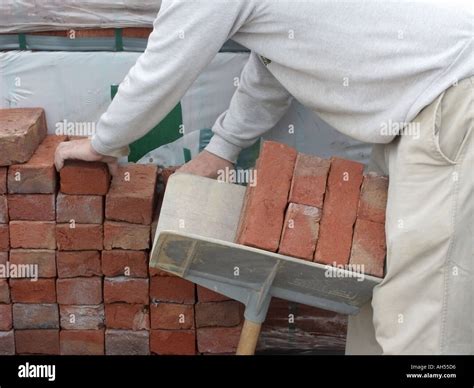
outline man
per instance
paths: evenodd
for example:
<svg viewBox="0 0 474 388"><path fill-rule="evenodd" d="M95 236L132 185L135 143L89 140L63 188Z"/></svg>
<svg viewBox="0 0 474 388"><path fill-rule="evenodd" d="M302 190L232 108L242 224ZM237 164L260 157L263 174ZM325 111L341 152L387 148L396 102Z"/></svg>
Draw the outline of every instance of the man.
<svg viewBox="0 0 474 388"><path fill-rule="evenodd" d="M473 335L472 194L472 130L473 114L472 11L469 2L357 2L242 0L164 1L145 51L123 81L115 98L97 125L97 131L92 139L60 144L56 156L57 169L61 168L65 159L101 160L113 164L116 157L128 154L128 144L144 135L172 109L227 39L231 38L250 49L251 54L228 110L218 118L213 128L214 136L205 150L180 171L214 177L219 169L231 167L241 149L248 146L277 123L295 97L338 130L360 140L374 143L372 167L390 175L386 228L387 242L386 278L374 290L372 302L349 322L347 353L398 354L432 354L473 353Z"/></svg>

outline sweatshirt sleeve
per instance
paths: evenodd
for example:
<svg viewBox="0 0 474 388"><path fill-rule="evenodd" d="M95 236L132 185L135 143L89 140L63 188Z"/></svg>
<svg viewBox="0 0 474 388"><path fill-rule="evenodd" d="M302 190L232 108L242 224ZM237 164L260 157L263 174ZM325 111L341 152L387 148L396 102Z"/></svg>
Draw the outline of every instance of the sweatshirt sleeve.
<svg viewBox="0 0 474 388"><path fill-rule="evenodd" d="M205 67L214 57L222 46L250 17L253 9L253 1L243 0L228 0L224 1L206 0L195 1L183 0L163 0L145 51L138 59L121 84L117 94L106 111L98 121L95 133L91 141L92 147L101 154L119 157L129 154L128 145L143 136L165 117L180 100L186 91Z"/></svg>
<svg viewBox="0 0 474 388"><path fill-rule="evenodd" d="M235 163L241 150L253 144L263 134L275 126L287 111L293 99L291 95L267 69L256 53L252 52L249 59L242 72L240 82L232 98L229 109L217 119L212 129L214 134L206 150L222 158Z"/></svg>

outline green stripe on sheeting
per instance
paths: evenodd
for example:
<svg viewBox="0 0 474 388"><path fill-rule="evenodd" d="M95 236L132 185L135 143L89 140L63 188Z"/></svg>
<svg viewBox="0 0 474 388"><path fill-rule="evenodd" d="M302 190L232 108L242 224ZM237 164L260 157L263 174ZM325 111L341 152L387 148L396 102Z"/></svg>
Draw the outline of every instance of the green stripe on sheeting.
<svg viewBox="0 0 474 388"><path fill-rule="evenodd" d="M242 150L238 157L236 165L237 167L245 170L250 168L255 167L257 158L258 159L260 151L260 147L262 139L260 137L253 145Z"/></svg>
<svg viewBox="0 0 474 388"><path fill-rule="evenodd" d="M210 128L200 129L199 140L199 152L203 151L204 149L209 143L213 135L213 133L211 129Z"/></svg>
<svg viewBox="0 0 474 388"><path fill-rule="evenodd" d="M22 50L27 50L26 35L22 33L21 33L19 34L18 35L19 49Z"/></svg>
<svg viewBox="0 0 474 388"><path fill-rule="evenodd" d="M133 38L123 37L123 29L115 29L115 37L78 38L72 39L67 37L34 35L26 33L7 35L0 34L0 50L19 50L52 51L114 51L143 52L146 47L147 39L141 38ZM248 49L229 39L220 50L220 52L240 53L249 51Z"/></svg>
<svg viewBox="0 0 474 388"><path fill-rule="evenodd" d="M239 155L236 164L236 169L249 169L255 166L260 150L260 146L261 138L259 138L253 145L242 150ZM200 129L199 144L199 152L205 149L205 148L209 143L213 135L212 129L206 128L201 130Z"/></svg>
<svg viewBox="0 0 474 388"><path fill-rule="evenodd" d="M191 151L187 148L183 148L184 159L185 163L189 162L192 158L192 156Z"/></svg>
<svg viewBox="0 0 474 388"><path fill-rule="evenodd" d="M115 31L115 45L116 51L123 51L123 44L122 29L120 28L116 28Z"/></svg>
<svg viewBox="0 0 474 388"><path fill-rule="evenodd" d="M163 145L171 143L183 136L181 131L182 123L182 112L181 105L179 102L167 116L144 136L131 144L130 145L130 153L127 159L131 162L136 162L149 152ZM111 85L111 98L113 99L118 91L119 85Z"/></svg>
<svg viewBox="0 0 474 388"><path fill-rule="evenodd" d="M111 85L111 98L112 100L115 96L117 94L119 85L118 84L115 84Z"/></svg>
<svg viewBox="0 0 474 388"><path fill-rule="evenodd" d="M179 102L168 115L150 131L144 136L130 145L130 152L128 160L132 162L136 162L149 152L163 145L171 143L183 136L180 130L180 126L182 125L182 112L181 105Z"/></svg>

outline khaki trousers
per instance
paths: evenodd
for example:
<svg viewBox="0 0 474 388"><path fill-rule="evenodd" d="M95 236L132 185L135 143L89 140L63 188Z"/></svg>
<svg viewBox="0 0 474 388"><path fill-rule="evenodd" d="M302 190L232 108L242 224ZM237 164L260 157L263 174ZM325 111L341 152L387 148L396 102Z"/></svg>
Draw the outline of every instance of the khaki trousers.
<svg viewBox="0 0 474 388"><path fill-rule="evenodd" d="M389 175L389 183L386 225L387 251L386 275L383 281L374 288L372 301L362 308L358 315L349 317L346 354L474 354L474 308L473 266L474 164L473 129L474 107L473 103L474 87L474 77L463 80L449 88L419 114L409 126L409 130L401 134L392 143L374 146L371 164L372 169Z"/></svg>

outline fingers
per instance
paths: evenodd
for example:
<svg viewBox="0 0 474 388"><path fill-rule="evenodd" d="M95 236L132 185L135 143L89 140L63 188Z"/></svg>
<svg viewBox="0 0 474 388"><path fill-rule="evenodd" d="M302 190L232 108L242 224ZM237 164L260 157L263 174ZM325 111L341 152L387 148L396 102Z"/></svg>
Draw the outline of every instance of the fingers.
<svg viewBox="0 0 474 388"><path fill-rule="evenodd" d="M59 172L62 168L64 164L65 157L64 152L64 142L61 142L56 149L54 157L54 163L57 171Z"/></svg>
<svg viewBox="0 0 474 388"><path fill-rule="evenodd" d="M118 166L117 162L117 158L111 156L101 155L94 151L90 145L90 139L82 139L80 140L74 140L60 143L55 152L54 163L58 172L62 168L63 168L65 160L70 159L74 159L88 161L100 161L108 164L109 170L112 175L116 174Z"/></svg>
<svg viewBox="0 0 474 388"><path fill-rule="evenodd" d="M58 153L56 151L55 155L55 159L54 162L56 170L59 172L62 168L64 164L64 161Z"/></svg>
<svg viewBox="0 0 474 388"><path fill-rule="evenodd" d="M213 179L217 177L217 171L222 167L222 163L220 159L211 154L207 154L202 152L193 159L185 164L176 171L176 173L185 173L207 177Z"/></svg>

